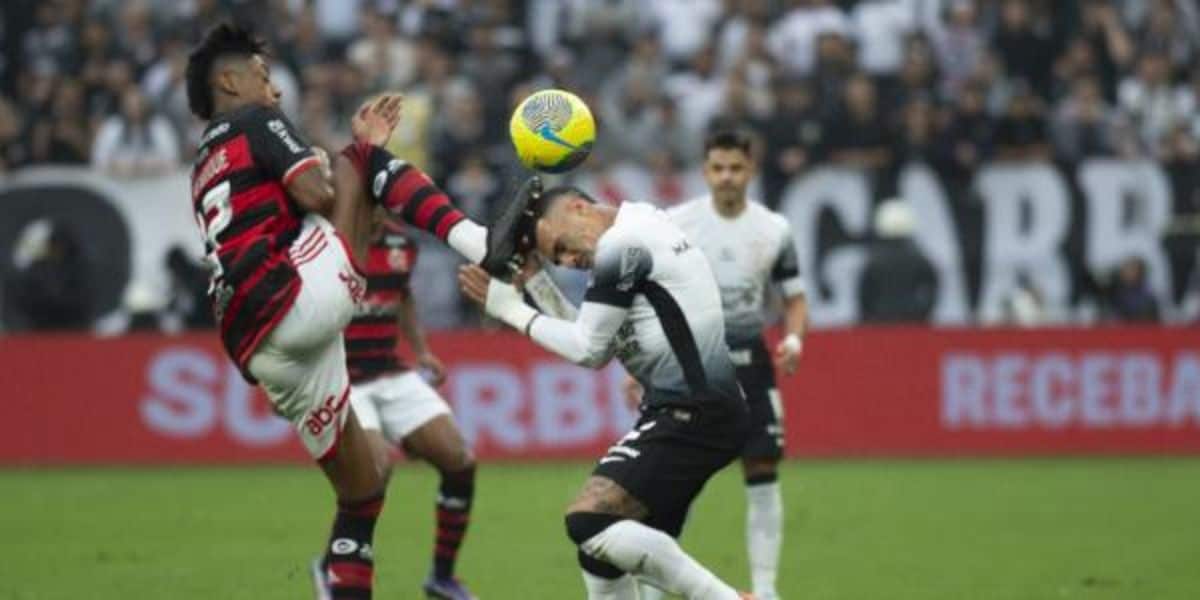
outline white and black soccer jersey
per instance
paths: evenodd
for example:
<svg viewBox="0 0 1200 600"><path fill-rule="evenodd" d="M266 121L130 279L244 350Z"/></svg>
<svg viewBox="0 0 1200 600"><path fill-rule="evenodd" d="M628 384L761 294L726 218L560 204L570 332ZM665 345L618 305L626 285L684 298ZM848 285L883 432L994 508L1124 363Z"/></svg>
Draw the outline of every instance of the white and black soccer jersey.
<svg viewBox="0 0 1200 600"><path fill-rule="evenodd" d="M799 270L798 258L789 223L784 217L755 202L750 202L738 217L727 218L717 213L710 196L703 196L674 207L667 213L693 244L701 248L709 263L719 285L725 317L727 339L730 346L736 348L748 346L759 340L764 325L763 306L768 281L776 283L786 298L804 293L805 282Z"/></svg>
<svg viewBox="0 0 1200 600"><path fill-rule="evenodd" d="M725 339L725 325L719 289L703 254L662 211L648 204L623 203L613 225L602 235L597 244L590 283L575 323L546 317L533 320L529 334L536 341L579 364L597 367L615 356L646 389L645 404L686 406L709 401L743 402Z"/></svg>

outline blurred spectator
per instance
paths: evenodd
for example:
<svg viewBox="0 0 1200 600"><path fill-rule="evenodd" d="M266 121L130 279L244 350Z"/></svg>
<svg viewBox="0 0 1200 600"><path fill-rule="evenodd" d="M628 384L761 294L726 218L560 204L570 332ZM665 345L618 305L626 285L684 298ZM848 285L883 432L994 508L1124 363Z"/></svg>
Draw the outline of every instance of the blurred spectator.
<svg viewBox="0 0 1200 600"><path fill-rule="evenodd" d="M782 194L790 179L811 166L820 158L819 151L823 146L823 124L811 87L806 81L788 77L780 77L775 88L776 109L772 125L764 132L765 148L761 171L765 202L772 207L778 207Z"/></svg>
<svg viewBox="0 0 1200 600"><path fill-rule="evenodd" d="M74 45L73 33L65 11L60 10L59 2L44 1L36 3L33 26L24 35L22 41L23 56L28 70L45 75L54 75L64 72Z"/></svg>
<svg viewBox="0 0 1200 600"><path fill-rule="evenodd" d="M671 60L679 64L687 64L698 52L707 51L712 41L712 33L722 14L722 4L720 0L657 0L654 2L642 4L643 10L647 12L647 19L659 36L666 56Z"/></svg>
<svg viewBox="0 0 1200 600"><path fill-rule="evenodd" d="M938 283L937 274L911 237L915 227L912 209L903 200L890 200L880 204L874 215L874 240L868 244L868 256L861 278L859 293L860 316L864 323L877 323L928 322L936 302Z"/></svg>
<svg viewBox="0 0 1200 600"><path fill-rule="evenodd" d="M91 131L86 116L83 87L74 79L61 79L56 87L49 113L42 116L32 127L32 157L34 161L42 163L83 165L88 163L91 140Z"/></svg>
<svg viewBox="0 0 1200 600"><path fill-rule="evenodd" d="M496 210L504 192L501 181L478 152L471 152L458 160L458 166L447 178L446 191L455 201L455 205L471 218L480 222L490 222L494 220Z"/></svg>
<svg viewBox="0 0 1200 600"><path fill-rule="evenodd" d="M859 65L866 71L875 76L892 74L900 69L901 62L906 56L906 38L917 28L916 13L913 0L864 0L855 4L851 17L854 37L859 47Z"/></svg>
<svg viewBox="0 0 1200 600"><path fill-rule="evenodd" d="M828 114L841 110L847 81L856 71L854 55L848 39L838 33L827 32L819 35L817 39L817 55L815 67L812 71L811 79L816 87L818 103L823 113Z"/></svg>
<svg viewBox="0 0 1200 600"><path fill-rule="evenodd" d="M942 148L938 140L935 109L932 103L925 99L918 98L913 100L903 109L899 130L894 147L893 154L897 167L901 167L910 162L922 163L939 171L943 168L941 152Z"/></svg>
<svg viewBox="0 0 1200 600"><path fill-rule="evenodd" d="M31 330L59 330L86 329L91 325L93 313L88 261L75 233L64 224L42 220L31 223L19 237L14 258L15 272L5 289L10 290L7 300L15 314L18 323Z"/></svg>
<svg viewBox="0 0 1200 600"><path fill-rule="evenodd" d="M488 126L483 104L479 94L468 83L462 83L449 89L445 97L443 112L437 116L431 140L431 151L434 167L433 176L440 181L445 181L452 174L459 170L461 161L473 153L486 153L491 141L488 136Z"/></svg>
<svg viewBox="0 0 1200 600"><path fill-rule="evenodd" d="M768 28L771 22L771 0L741 0L736 2L726 2L727 14L719 26L716 36L716 45L718 52L718 68L722 71L728 71L737 63L748 58L748 54L758 54L761 50L765 59L773 62L767 43ZM750 39L754 35L762 40Z"/></svg>
<svg viewBox="0 0 1200 600"><path fill-rule="evenodd" d="M703 139L704 132L714 117L720 113L724 99L725 87L724 77L715 70L715 50L710 46L695 54L688 70L680 71L670 75L664 83L664 87L669 97L678 104L679 121L688 131L688 135L694 139Z"/></svg>
<svg viewBox="0 0 1200 600"><path fill-rule="evenodd" d="M964 81L974 73L987 47L987 40L978 21L978 14L974 0L950 0L944 19L940 16L927 22L926 26L935 50L943 80L943 94L952 98Z"/></svg>
<svg viewBox="0 0 1200 600"><path fill-rule="evenodd" d="M1181 113L1170 80L1170 64L1166 55L1158 52L1151 52L1142 56L1138 61L1135 73L1122 82L1119 89L1120 106L1130 115L1144 144L1151 148L1157 148L1160 137L1172 126L1187 116Z"/></svg>
<svg viewBox="0 0 1200 600"><path fill-rule="evenodd" d="M1051 73L1057 49L1049 27L1044 24L1036 24L1031 10L1026 0L1003 0L1001 7L1001 16L999 28L995 35L993 43L1009 75L1023 79L1032 87L1035 92L1043 97L1049 97L1051 85Z"/></svg>
<svg viewBox="0 0 1200 600"><path fill-rule="evenodd" d="M991 156L991 146L996 124L986 111L983 89L975 85L966 85L957 98L957 102L942 139L944 145L943 154L949 157L950 175L955 178L964 178L969 176L980 163Z"/></svg>
<svg viewBox="0 0 1200 600"><path fill-rule="evenodd" d="M791 75L809 75L816 64L817 40L822 33L835 33L842 36L849 34L850 24L844 12L829 0L788 0L786 3L789 9L782 19L775 22L768 35L768 46L779 64Z"/></svg>
<svg viewBox="0 0 1200 600"><path fill-rule="evenodd" d="M1200 31L1195 20L1196 10L1194 3L1188 8L1189 1L1176 4L1173 0L1146 0L1149 10L1137 34L1140 51L1161 55L1166 59L1170 68L1182 68L1190 65L1196 50L1196 38Z"/></svg>
<svg viewBox="0 0 1200 600"><path fill-rule="evenodd" d="M1146 263L1139 257L1130 257L1124 261L1115 269L1105 293L1105 314L1111 319L1121 321L1147 321L1156 322L1160 320L1160 312L1158 300L1148 282Z"/></svg>
<svg viewBox="0 0 1200 600"><path fill-rule="evenodd" d="M172 38L164 42L162 58L150 67L142 78L141 87L146 99L168 119L177 133L182 133L185 140L192 142L199 140L203 132L203 124L192 116L188 104L184 78L188 49L181 39ZM290 103L295 104L297 94L293 88ZM183 155L190 156L193 148L183 148Z"/></svg>
<svg viewBox="0 0 1200 600"><path fill-rule="evenodd" d="M825 148L830 160L840 165L871 169L880 169L888 166L891 160L889 125L880 110L874 83L866 74L856 74L846 83L844 99L844 112L836 115L823 127Z"/></svg>
<svg viewBox="0 0 1200 600"><path fill-rule="evenodd" d="M359 16L362 12L363 0L311 0L315 22L330 55L342 55L344 51L358 32Z"/></svg>
<svg viewBox="0 0 1200 600"><path fill-rule="evenodd" d="M1111 101L1116 99L1115 92L1119 73L1129 66L1137 53L1134 43L1112 4L1105 0L1082 0L1081 5L1081 24L1079 40L1085 43L1090 50L1086 58L1082 49L1073 42L1067 47L1067 60L1075 69L1096 68L1102 84L1105 97ZM1063 74L1067 78L1071 78L1079 72Z"/></svg>
<svg viewBox="0 0 1200 600"><path fill-rule="evenodd" d="M16 168L23 166L30 160L31 154L27 138L22 133L21 119L18 110L12 102L0 95L0 175L7 173Z"/></svg>
<svg viewBox="0 0 1200 600"><path fill-rule="evenodd" d="M130 61L133 67L135 79L141 76L159 57L159 49L153 22L153 14L148 0L129 0L120 4L120 7L115 39L120 56L125 60Z"/></svg>
<svg viewBox="0 0 1200 600"><path fill-rule="evenodd" d="M1170 181L1174 199L1174 212L1179 217L1200 217L1200 145L1193 131L1183 126L1178 126L1165 136L1159 151L1159 159Z"/></svg>
<svg viewBox="0 0 1200 600"><path fill-rule="evenodd" d="M1051 128L1056 154L1062 161L1075 162L1090 157L1115 155L1120 142L1112 137L1118 125L1116 121L1121 117L1103 98L1098 79L1082 77L1075 82L1069 95L1059 103L1052 117Z"/></svg>
<svg viewBox="0 0 1200 600"><path fill-rule="evenodd" d="M179 162L179 143L175 132L166 118L154 112L138 89L130 88L122 97L121 112L105 121L99 130L92 148L91 162L94 167L119 177L135 177L162 174L176 168Z"/></svg>
<svg viewBox="0 0 1200 600"><path fill-rule="evenodd" d="M937 73L932 51L927 39L922 35L917 34L910 37L905 44L902 63L897 75L886 77L881 80L881 91L888 111L894 114L902 110L913 101L922 100L931 100L937 97Z"/></svg>
<svg viewBox="0 0 1200 600"><path fill-rule="evenodd" d="M390 90L401 89L409 85L416 76L415 59L416 51L412 43L402 36L396 34L394 22L389 16L377 11L368 11L362 18L364 36L349 47L347 54L348 60L360 68L367 80L369 88L375 90Z"/></svg>
<svg viewBox="0 0 1200 600"><path fill-rule="evenodd" d="M1040 101L1031 90L1025 89L1018 91L1010 101L1007 112L998 121L995 132L995 157L1002 160L1048 160L1051 156L1045 122L1041 114Z"/></svg>

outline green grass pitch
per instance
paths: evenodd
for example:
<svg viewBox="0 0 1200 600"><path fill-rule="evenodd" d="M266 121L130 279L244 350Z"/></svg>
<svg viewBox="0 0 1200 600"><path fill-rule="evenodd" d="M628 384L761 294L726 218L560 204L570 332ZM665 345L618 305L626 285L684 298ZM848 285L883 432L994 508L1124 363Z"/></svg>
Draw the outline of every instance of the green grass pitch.
<svg viewBox="0 0 1200 600"><path fill-rule="evenodd" d="M780 590L786 600L1200 599L1200 459L1084 459L1007 461L796 461L783 470L787 522ZM309 597L306 562L323 544L333 499L316 468L197 469L0 470L0 599L161 598L214 598L292 599ZM584 598L573 550L562 531L561 510L590 470L586 462L536 465L483 465L472 528L460 559L462 576L485 600ZM416 598L429 561L434 474L415 464L397 470L377 535L377 598ZM742 588L747 584L743 536L744 500L737 471L728 470L711 482L695 507L682 542L699 560Z"/></svg>

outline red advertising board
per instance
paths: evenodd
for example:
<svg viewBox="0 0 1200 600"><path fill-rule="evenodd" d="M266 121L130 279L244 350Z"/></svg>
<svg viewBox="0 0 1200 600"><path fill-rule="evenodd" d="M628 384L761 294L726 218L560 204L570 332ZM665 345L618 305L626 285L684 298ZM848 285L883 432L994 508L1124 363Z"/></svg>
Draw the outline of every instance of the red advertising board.
<svg viewBox="0 0 1200 600"><path fill-rule="evenodd" d="M1195 329L1125 328L1042 330L951 330L900 328L827 331L810 334L800 372L782 380L789 454L800 456L1026 455L1039 454L1142 453L1200 453L1200 332ZM223 354L213 334L178 336L137 335L106 340L82 336L14 336L0 342L6 433L0 437L0 464L247 462L308 460L286 423L272 415L260 393L247 386ZM621 368L614 365L598 373L566 364L512 333L459 332L434 335L431 341L451 373L443 391L455 409L461 426L483 459L593 458L624 432L634 417L620 397Z"/></svg>

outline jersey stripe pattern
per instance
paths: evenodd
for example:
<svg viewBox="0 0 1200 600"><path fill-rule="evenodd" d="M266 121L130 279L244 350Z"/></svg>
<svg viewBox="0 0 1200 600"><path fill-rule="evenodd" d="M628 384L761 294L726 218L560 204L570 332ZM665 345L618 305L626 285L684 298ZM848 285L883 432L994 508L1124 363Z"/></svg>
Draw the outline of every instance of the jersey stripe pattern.
<svg viewBox="0 0 1200 600"><path fill-rule="evenodd" d="M300 231L304 211L289 197L285 186L307 169L319 165L319 159L282 114L272 107L248 106L214 118L205 131L191 175L193 211L205 238L207 266L211 269L209 295L225 349L249 380L247 365L259 343L286 314L300 289L300 280L288 250Z"/></svg>
<svg viewBox="0 0 1200 600"><path fill-rule="evenodd" d="M368 282L367 293L363 301L359 303L355 316L344 333L348 368L352 384L358 384L386 374L407 371L408 367L398 353L399 326L397 321L401 304L410 297L409 279L417 258L417 247L403 234L386 231L373 239L368 249L366 268Z"/></svg>

